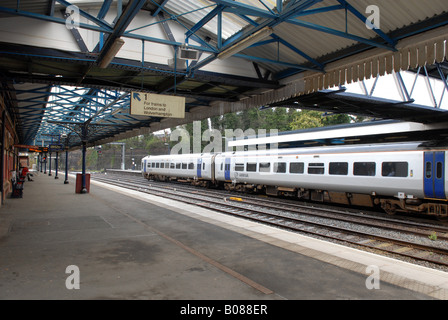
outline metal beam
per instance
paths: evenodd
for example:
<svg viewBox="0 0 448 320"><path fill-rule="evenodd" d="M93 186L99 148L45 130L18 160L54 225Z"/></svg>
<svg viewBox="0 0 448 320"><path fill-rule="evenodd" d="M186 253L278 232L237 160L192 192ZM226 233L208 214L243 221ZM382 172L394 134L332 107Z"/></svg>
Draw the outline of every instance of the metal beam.
<svg viewBox="0 0 448 320"><path fill-rule="evenodd" d="M309 22L296 19L292 19L285 21L288 23L315 30L326 33L356 41L358 42L367 44L371 46L386 49L392 51L396 51L395 47L388 44L379 43L374 41L351 34L334 29L326 27Z"/></svg>
<svg viewBox="0 0 448 320"><path fill-rule="evenodd" d="M264 63L280 65L291 68L303 70L308 70L325 73L323 70L316 68L309 67L301 65L285 62L269 59L241 54L235 54L234 57L242 58L247 60L254 61L264 62Z"/></svg>
<svg viewBox="0 0 448 320"><path fill-rule="evenodd" d="M262 9L249 5L235 1L229 0L210 0L218 4L225 5L223 6L228 7L236 9L241 13L247 15L254 16L271 19L274 19L278 17L278 15Z"/></svg>
<svg viewBox="0 0 448 320"><path fill-rule="evenodd" d="M96 17L91 15L83 10L79 9L79 14L84 17L101 27L105 29L111 29L111 25L105 21ZM56 0L56 1L64 6L68 7L74 5L69 2L64 0Z"/></svg>
<svg viewBox="0 0 448 320"><path fill-rule="evenodd" d="M111 33L108 37L102 49L96 62L99 63L103 60L108 52L115 41L117 39L124 33L127 27L128 27L132 20L138 13L144 4L145 4L146 0L131 0L128 4L116 23Z"/></svg>
<svg viewBox="0 0 448 320"><path fill-rule="evenodd" d="M193 34L197 31L199 30L206 24L225 9L225 6L221 5L217 5L217 6L192 27L185 34L185 38L187 39Z"/></svg>
<svg viewBox="0 0 448 320"><path fill-rule="evenodd" d="M356 17L364 23L365 23L367 19L364 15L351 5L345 0L338 0L338 2L342 5ZM373 31L388 43L390 46L395 47L395 46L397 42L396 40L392 39L377 27L375 27L371 30Z"/></svg>
<svg viewBox="0 0 448 320"><path fill-rule="evenodd" d="M0 7L0 13L4 13L15 16L20 16L46 21L52 22L64 25L66 24L66 20L61 18L29 12L18 10L19 11L5 7ZM101 32L111 32L112 28L108 25L97 26L81 22L80 21L79 26L84 29Z"/></svg>

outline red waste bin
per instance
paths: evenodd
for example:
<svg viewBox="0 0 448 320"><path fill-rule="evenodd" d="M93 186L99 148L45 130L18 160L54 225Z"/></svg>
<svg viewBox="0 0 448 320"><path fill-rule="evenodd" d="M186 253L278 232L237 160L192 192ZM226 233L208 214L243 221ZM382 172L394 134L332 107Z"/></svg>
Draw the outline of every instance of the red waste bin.
<svg viewBox="0 0 448 320"><path fill-rule="evenodd" d="M77 193L81 193L82 187L82 175L83 174L79 173L77 174L76 175L76 183L75 192ZM88 194L90 190L90 174L85 174L85 183L87 191Z"/></svg>

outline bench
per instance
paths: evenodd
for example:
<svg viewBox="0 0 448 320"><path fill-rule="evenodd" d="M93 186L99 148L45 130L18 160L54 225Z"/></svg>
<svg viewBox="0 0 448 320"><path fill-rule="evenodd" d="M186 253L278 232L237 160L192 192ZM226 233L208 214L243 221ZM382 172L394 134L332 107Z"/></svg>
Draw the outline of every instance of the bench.
<svg viewBox="0 0 448 320"><path fill-rule="evenodd" d="M11 180L12 186L12 191L11 198L22 198L23 194L23 187L25 179L21 179L15 172L13 172Z"/></svg>

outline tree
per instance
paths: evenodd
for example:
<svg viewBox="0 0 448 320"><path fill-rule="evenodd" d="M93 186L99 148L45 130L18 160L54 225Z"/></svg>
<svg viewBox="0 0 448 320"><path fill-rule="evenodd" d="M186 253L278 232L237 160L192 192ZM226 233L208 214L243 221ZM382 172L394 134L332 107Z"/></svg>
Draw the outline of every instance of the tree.
<svg viewBox="0 0 448 320"><path fill-rule="evenodd" d="M289 124L291 130L297 130L304 129L334 125L348 123L350 123L355 120L349 115L345 114L323 114L319 111L309 110L302 110L294 116L293 121Z"/></svg>
<svg viewBox="0 0 448 320"><path fill-rule="evenodd" d="M294 130L307 129L309 128L320 127L324 126L323 120L320 112L311 110L302 110L299 114L295 116L294 120L289 124L291 129Z"/></svg>

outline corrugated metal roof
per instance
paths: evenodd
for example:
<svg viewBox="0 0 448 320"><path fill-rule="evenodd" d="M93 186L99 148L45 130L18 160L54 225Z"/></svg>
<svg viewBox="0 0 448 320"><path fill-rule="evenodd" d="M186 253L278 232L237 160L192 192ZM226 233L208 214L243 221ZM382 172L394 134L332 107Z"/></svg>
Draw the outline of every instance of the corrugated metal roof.
<svg viewBox="0 0 448 320"><path fill-rule="evenodd" d="M144 3L136 1L145 12L138 12L139 23L155 25L161 22L151 16L160 7L173 16L166 19L178 41L189 32L184 27L191 28L218 6L225 7L222 17L222 39L227 39L241 30L245 30L243 38L265 26L273 27L274 33L267 39L272 41L240 51L266 70L257 70L243 60L234 59L213 65L207 73L205 66L216 57L218 33L218 20L215 16L197 31L197 36L212 37L208 48L203 46L205 54L201 57L193 77L179 70L179 81L173 83L172 67L147 60L140 64L138 48L135 56L117 57L126 60L126 65L118 61L109 68L100 70L93 68L83 76L74 71L84 70L94 55L63 48L60 53L63 60L58 60L59 53L28 49L22 54L30 60L26 63L17 52L9 53L6 39L2 49L5 72L11 74L18 79L47 83L73 84L80 80L90 88L102 87L107 84L126 89L144 88L148 91L174 93L173 88L187 97L192 106L199 101L200 107L213 100L228 99L229 104L244 96L255 95L249 104L258 106L291 96L302 90L303 86L290 82L279 90L279 82L295 72L303 71L300 66L319 69L324 65L326 74L314 71L303 74L305 85L310 91L322 88L325 83L336 84L344 79L357 80L358 74L371 76L374 63L383 71L398 67L396 61L400 54L408 54L412 62L403 61L402 68L431 61L431 49L441 50L436 53L444 57L448 52L445 48L446 39L439 35L430 41L419 39L418 48L407 40L405 50L401 46L393 57L394 51L380 48L386 43L377 33L367 28L364 21L342 6L347 3L364 16L370 16L367 7L374 5L380 9L379 26L381 31L396 40L433 28L432 21L439 18L437 26L448 25L446 0L323 0L292 16L284 17L276 11L277 0L148 0ZM51 14L53 0L5 0L0 2L0 7L11 9L2 11L2 16L13 16L17 7L26 18L36 17L29 13L40 14L39 19ZM155 32L136 25L137 31L118 33L130 43L136 39L175 47L179 44L156 38ZM68 0L96 18L99 8L107 9L102 0ZM380 46L373 57L368 55L357 61L345 61L352 59L354 54L372 49ZM34 113L24 113L28 105L22 104L21 117L31 120L41 117L40 108ZM313 1L291 0L284 2L284 10ZM266 91L276 89L263 96L252 90L258 89L257 81L266 85ZM87 28L83 30L97 42L98 31ZM236 75L234 70L248 67L253 74ZM25 81L24 90L34 90L39 95L44 89L38 86L27 86ZM109 14L115 17L118 0L112 0ZM249 6L260 11L260 17L252 16L250 10L245 11ZM64 72L58 79L51 70L61 68ZM63 27L58 6L53 10L60 20L56 21ZM302 22L301 26L291 23L290 18ZM151 55L151 50L146 46L145 58ZM133 126L139 126L139 119L131 120ZM98 19L92 19L87 23L98 24ZM147 69L141 68L146 63L151 66ZM123 0L123 10L129 1ZM48 68L40 60L48 61ZM42 48L49 48L49 44L43 44ZM36 30L36 38L42 39ZM18 45L30 45L19 41ZM131 20L138 15L129 15ZM181 20L181 25L172 26ZM107 27L105 33L111 33ZM200 63L208 58L207 63Z"/></svg>
<svg viewBox="0 0 448 320"><path fill-rule="evenodd" d="M168 1L164 8L177 15L181 15L181 14L193 24L197 23L215 8L217 5L209 1L201 0L195 0L191 1ZM236 15L224 12L222 22L222 34L224 40L248 25L246 21ZM218 32L218 22L216 17L208 22L203 28L216 35ZM240 3L250 4L259 7L260 5L259 1L249 0L245 0Z"/></svg>
<svg viewBox="0 0 448 320"><path fill-rule="evenodd" d="M385 34L395 30L432 17L446 11L446 0L432 0L428 1L412 0L361 0L347 2L366 17L370 15L370 11L365 12L368 7L373 5L378 7L380 11L380 28ZM286 22L281 22L274 27L275 35L314 59L319 58L357 44L358 41L296 25ZM364 22L353 14L343 9L330 11L306 15L295 18L301 21L312 23L322 27L332 29L366 39L377 39L377 34L366 27ZM197 23L217 5L214 1L198 0L181 1L169 0L163 8L177 15L190 12L182 17L188 20L193 24ZM306 64L308 60L282 44L273 43L246 49L242 53L268 59L297 64ZM223 29L222 33L224 40L240 30L251 26L247 21L232 13L223 12ZM275 11L276 1L272 0L266 0L262 2L257 0L240 0L236 3L252 6L269 12L263 4ZM333 6L342 6L338 0L324 0L307 9L311 10ZM287 69L285 66L259 62L259 64L275 73ZM203 28L215 35L217 34L217 17L207 23ZM264 22L264 18L249 17L259 23Z"/></svg>

